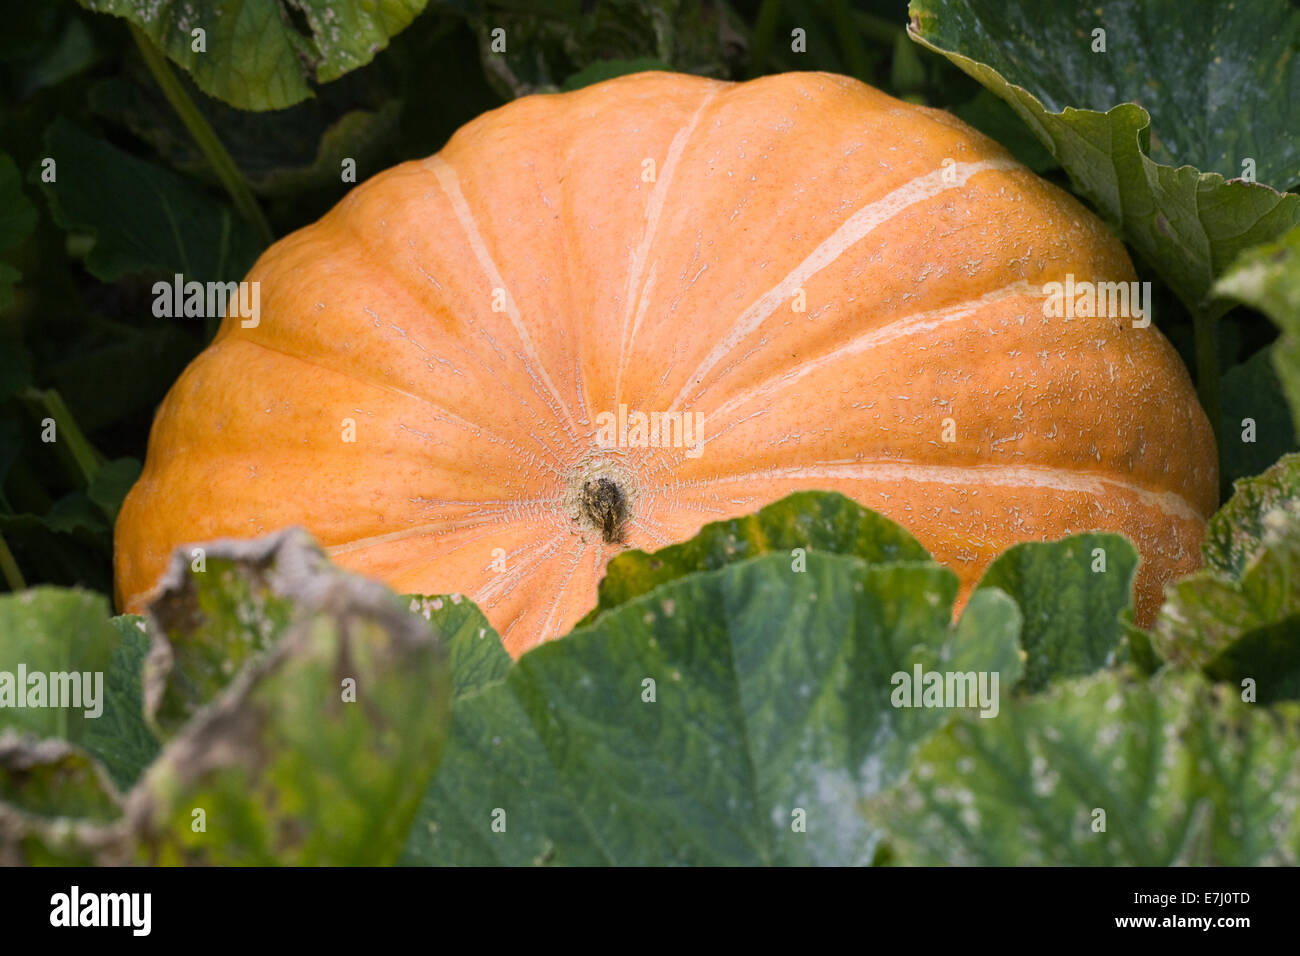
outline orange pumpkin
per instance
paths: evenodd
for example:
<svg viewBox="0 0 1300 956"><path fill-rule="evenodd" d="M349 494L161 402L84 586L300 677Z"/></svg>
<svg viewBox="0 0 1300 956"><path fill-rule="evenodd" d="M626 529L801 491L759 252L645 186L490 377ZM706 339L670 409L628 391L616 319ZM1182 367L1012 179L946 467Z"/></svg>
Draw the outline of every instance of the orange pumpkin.
<svg viewBox="0 0 1300 956"><path fill-rule="evenodd" d="M1136 279L1125 249L1079 202L1020 167L1002 148L945 113L904 103L846 77L802 72L735 84L648 72L562 94L525 97L468 123L435 157L404 163L361 184L321 220L275 243L247 276L260 284L260 323L248 329L233 314L173 387L156 416L143 475L124 503L116 531L118 604L137 612L177 545L305 525L342 566L383 579L399 592L462 592L481 606L513 655L563 633L592 606L605 563L624 547L655 549L689 537L705 523L753 511L798 489L835 489L899 521L962 577L964 597L994 555L1014 543L1097 528L1125 533L1140 547L1136 618L1150 621L1166 580L1195 569L1206 518L1217 503L1217 461L1210 429L1176 353L1154 327L1138 329L1131 318L1045 315L1045 283Z"/></svg>

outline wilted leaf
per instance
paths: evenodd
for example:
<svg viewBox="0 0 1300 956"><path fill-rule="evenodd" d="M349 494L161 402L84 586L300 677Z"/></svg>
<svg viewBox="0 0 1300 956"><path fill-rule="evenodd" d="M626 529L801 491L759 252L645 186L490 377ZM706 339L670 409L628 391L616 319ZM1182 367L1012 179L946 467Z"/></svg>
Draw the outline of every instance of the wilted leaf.
<svg viewBox="0 0 1300 956"><path fill-rule="evenodd" d="M301 532L289 531L263 539L210 546L208 574L190 574L184 560L173 564L151 616L158 622L154 655L165 642L159 635L185 636L189 647L174 654L170 677L191 674L169 715L189 714L127 798L131 857L153 863L318 864L375 865L392 862L406 837L410 822L441 752L450 710L450 682L441 645L428 625L379 584L335 570ZM212 657L194 646L199 640L228 641L241 632L256 648L244 654L244 666L224 690ZM244 596L242 608L230 605L235 594ZM292 613L281 621L281 599Z"/></svg>
<svg viewBox="0 0 1300 956"><path fill-rule="evenodd" d="M53 819L65 817L111 822L121 815L121 796L90 755L58 739L24 739L11 730L0 731L0 804L40 818Z"/></svg>
<svg viewBox="0 0 1300 956"><path fill-rule="evenodd" d="M86 753L58 739L23 739L10 730L0 731L0 865L87 865L95 861L95 854L118 838L113 824L122 816L122 798L104 772Z"/></svg>
<svg viewBox="0 0 1300 956"><path fill-rule="evenodd" d="M148 608L152 646L144 665L144 697L146 718L159 737L169 737L222 691L245 665L275 645L289 625L296 611L295 601L314 578L329 574L330 566L321 551L292 535L282 534L245 541L221 541L176 550Z"/></svg>

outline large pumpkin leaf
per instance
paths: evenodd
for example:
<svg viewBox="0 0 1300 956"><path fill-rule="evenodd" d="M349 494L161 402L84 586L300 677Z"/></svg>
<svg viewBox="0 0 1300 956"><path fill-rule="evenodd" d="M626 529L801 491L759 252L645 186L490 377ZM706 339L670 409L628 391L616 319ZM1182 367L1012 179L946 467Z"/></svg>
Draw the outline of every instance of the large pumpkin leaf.
<svg viewBox="0 0 1300 956"><path fill-rule="evenodd" d="M38 587L0 598L0 729L8 728L36 737L47 737L79 742L84 739L91 724L102 715L104 675L119 637L109 622L109 604L103 595L93 592L50 587Z"/></svg>
<svg viewBox="0 0 1300 956"><path fill-rule="evenodd" d="M870 564L858 558L812 552L803 572L792 571L788 555L771 554L678 578L601 616L593 625L525 654L505 676L457 699L448 756L427 793L402 858L405 863L869 863L884 832L857 813L858 804L900 775L911 749L946 718L947 710L892 706L896 675L935 671L995 673L1002 689L1020 677L1016 607L994 588L977 594L956 626L950 620L958 579L936 564Z"/></svg>
<svg viewBox="0 0 1300 956"><path fill-rule="evenodd" d="M1266 313L1281 328L1281 335L1272 348L1273 362L1284 391L1288 399L1296 429L1300 434L1300 226L1296 226L1276 242L1263 245L1242 255L1215 288L1218 293L1241 301Z"/></svg>
<svg viewBox="0 0 1300 956"><path fill-rule="evenodd" d="M514 661L505 650L499 636L476 605L457 595L410 597L410 611L433 623L434 628L441 636L447 652L452 678L452 698L458 699L467 693L503 679Z"/></svg>
<svg viewBox="0 0 1300 956"><path fill-rule="evenodd" d="M103 713L100 718L90 722L80 743L104 765L118 787L125 790L134 784L144 770L156 757L159 749L158 741L145 722L142 691L144 662L150 645L144 617L123 615L111 620L120 638L112 653L105 676Z"/></svg>
<svg viewBox="0 0 1300 956"><path fill-rule="evenodd" d="M126 832L116 854L153 863L330 864L390 863L401 848L415 810L441 752L450 710L450 683L442 646L428 625L379 584L335 570L302 532L288 531L262 540L209 545L207 571L193 571L186 554L174 562L150 611L156 628L146 695L163 703L157 713L187 717L127 797ZM260 650L245 654L243 668L225 685L195 640L212 640L229 651L235 634ZM170 666L153 669L172 643L163 634L186 639L170 656Z"/></svg>
<svg viewBox="0 0 1300 956"><path fill-rule="evenodd" d="M1124 538L1115 534L1091 533L1074 535L1056 542L1028 542L1015 545L996 559L981 579L976 588L995 587L1011 596L1019 606L1023 620L1020 641L1027 655L1023 686L1030 691L1040 690L1055 678L1086 674L1113 662L1123 642L1124 628L1120 615L1132 605L1132 588L1138 562L1137 550Z"/></svg>
<svg viewBox="0 0 1300 956"><path fill-rule="evenodd" d="M211 198L174 173L134 157L59 118L45 132L46 154L55 161L55 182L40 182L56 222L66 230L86 231L96 239L85 261L87 269L102 281L113 281L131 273L183 274L187 281L241 280L261 248L255 230L229 206Z"/></svg>
<svg viewBox="0 0 1300 956"><path fill-rule="evenodd" d="M1186 0L1121 0L1085 10L1072 0L1036 0L1032 4L993 0L912 0L909 33L1010 103L1069 174L1075 185L1160 274L1194 314L1219 315L1228 305L1211 297L1213 280L1246 248L1272 239L1300 222L1300 197L1279 192L1300 180L1300 61L1293 52L1300 34L1300 12L1269 0L1241 0L1233 4L1197 4L1197 28L1188 31ZM1099 28L1105 32L1106 52L1093 52ZM1256 182L1239 181L1246 167L1252 167Z"/></svg>
<svg viewBox="0 0 1300 956"><path fill-rule="evenodd" d="M856 556L872 563L931 560L927 551L903 527L835 492L797 492L752 514L706 525L691 539L650 554L636 549L621 553L610 562L599 588L597 607L579 623L585 625L604 612L665 583L697 571L711 570L761 554L781 552L795 564L809 549Z"/></svg>
<svg viewBox="0 0 1300 956"><path fill-rule="evenodd" d="M1272 709L1239 701L1235 687L1211 684L1192 672L1167 672L1146 683L1123 673L1108 672L1055 685L1048 693L1010 700L998 721L958 718L919 748L905 782L869 805L868 816L890 829L892 850L899 863L930 865L1220 865L1297 864L1300 853L1300 709L1291 703Z"/></svg>
<svg viewBox="0 0 1300 956"><path fill-rule="evenodd" d="M119 671L126 635L108 620L108 602L101 594L73 589L40 587L0 597L0 865L27 863L86 864L109 840L104 827L122 814L122 798L116 784L125 783L141 758L146 762L152 754L133 735L143 727L138 705L133 713L123 707ZM99 759L102 752L115 759L106 765L124 770L113 777Z"/></svg>
<svg viewBox="0 0 1300 956"><path fill-rule="evenodd" d="M128 19L189 74L203 91L242 109L267 110L286 108L312 95L309 80L326 83L370 62L395 34L403 30L426 5L425 0L183 0L79 0L88 9ZM203 31L200 50L195 31Z"/></svg>
<svg viewBox="0 0 1300 956"><path fill-rule="evenodd" d="M1260 478L1239 482L1237 494L1210 522L1204 548L1206 568L1171 585L1151 635L1157 648L1166 659L1205 668L1210 674L1237 682L1249 678L1257 684L1261 700L1300 695L1300 495L1300 455L1288 455Z"/></svg>

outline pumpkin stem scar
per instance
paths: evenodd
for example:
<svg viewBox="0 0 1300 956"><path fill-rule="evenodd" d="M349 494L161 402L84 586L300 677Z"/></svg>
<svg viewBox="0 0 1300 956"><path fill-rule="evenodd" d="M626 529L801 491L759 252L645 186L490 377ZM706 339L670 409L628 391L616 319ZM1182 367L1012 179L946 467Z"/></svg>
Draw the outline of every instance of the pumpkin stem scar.
<svg viewBox="0 0 1300 956"><path fill-rule="evenodd" d="M640 488L635 469L623 454L592 451L573 467L568 477L563 506L576 525L580 534L593 533L599 535L605 545L622 546L626 544L628 532L640 497Z"/></svg>
<svg viewBox="0 0 1300 956"><path fill-rule="evenodd" d="M608 477L599 477L585 482L582 491L581 506L586 517L595 528L599 529L605 544L624 544L626 539L626 525L629 514L629 504L626 494L617 482Z"/></svg>

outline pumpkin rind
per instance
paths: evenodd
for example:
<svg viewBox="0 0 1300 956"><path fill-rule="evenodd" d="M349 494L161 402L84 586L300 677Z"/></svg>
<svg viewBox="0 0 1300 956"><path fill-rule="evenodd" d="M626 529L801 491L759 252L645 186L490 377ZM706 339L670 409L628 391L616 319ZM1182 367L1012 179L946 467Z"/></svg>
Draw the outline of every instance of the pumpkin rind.
<svg viewBox="0 0 1300 956"><path fill-rule="evenodd" d="M903 103L846 77L802 72L731 84L675 74L641 73L563 94L527 97L480 117L459 130L437 156L398 165L357 187L326 216L268 248L247 277L261 283L261 322L250 330L231 316L166 396L153 426L145 469L118 517L115 559L119 606L138 612L175 546L224 536L249 537L290 525L306 526L342 566L383 579L399 592L462 593L479 603L513 655L565 632L592 606L605 562L625 546L654 550L803 488L835 489L897 520L962 577L963 599L994 555L1014 543L1093 529L1123 532L1140 548L1136 620L1151 620L1166 581L1197 568L1205 521L1217 502L1217 454L1185 369L1161 333L1124 317L1045 317L1042 284L1057 280L1134 281L1124 247L1077 201L1015 163L1003 149L945 113ZM597 413L698 411L705 429L703 449L597 447ZM605 476L628 496L623 542L608 543L574 503ZM342 441L344 419L355 421L355 442Z"/></svg>

